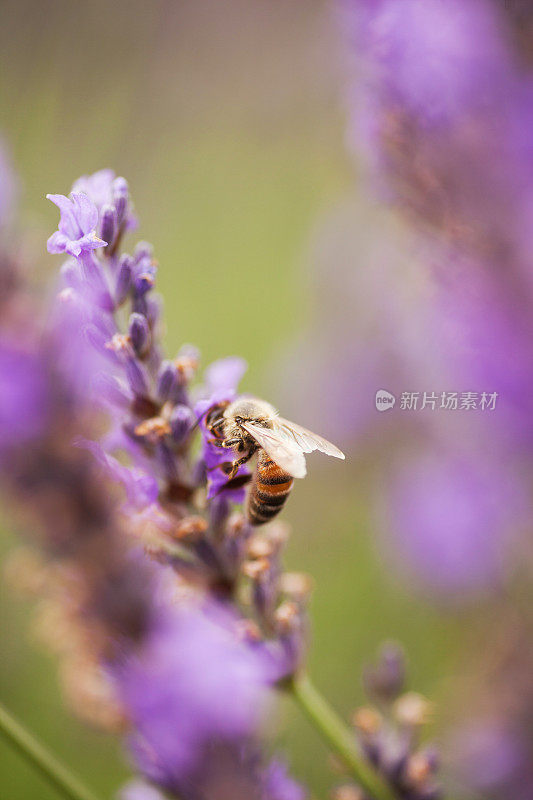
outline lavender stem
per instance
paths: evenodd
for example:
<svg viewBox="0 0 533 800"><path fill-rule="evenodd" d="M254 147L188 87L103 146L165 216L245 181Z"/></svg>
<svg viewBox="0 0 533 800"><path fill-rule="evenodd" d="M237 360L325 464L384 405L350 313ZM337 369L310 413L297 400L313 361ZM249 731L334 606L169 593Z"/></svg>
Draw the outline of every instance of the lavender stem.
<svg viewBox="0 0 533 800"><path fill-rule="evenodd" d="M0 704L0 734L29 762L38 770L61 795L69 800L99 800L96 796L88 789L38 741Z"/></svg>
<svg viewBox="0 0 533 800"><path fill-rule="evenodd" d="M294 677L288 685L289 691L314 725L328 742L338 753L359 785L375 800L396 800L395 794L382 778L364 759L357 747L354 736L350 732L344 723L317 689L307 674L303 673Z"/></svg>

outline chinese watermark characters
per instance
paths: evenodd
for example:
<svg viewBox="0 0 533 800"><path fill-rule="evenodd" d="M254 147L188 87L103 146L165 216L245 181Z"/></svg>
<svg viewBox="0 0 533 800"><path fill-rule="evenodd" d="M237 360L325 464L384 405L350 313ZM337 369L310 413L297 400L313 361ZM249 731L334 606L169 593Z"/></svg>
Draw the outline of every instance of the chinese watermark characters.
<svg viewBox="0 0 533 800"><path fill-rule="evenodd" d="M423 391L425 392L402 392L399 404L400 410L414 411L428 409L432 411L439 409L453 411L459 410L470 411L480 410L485 411L491 411L495 410L498 397L498 392L475 392L471 391L459 392L448 392L444 391L439 393Z"/></svg>

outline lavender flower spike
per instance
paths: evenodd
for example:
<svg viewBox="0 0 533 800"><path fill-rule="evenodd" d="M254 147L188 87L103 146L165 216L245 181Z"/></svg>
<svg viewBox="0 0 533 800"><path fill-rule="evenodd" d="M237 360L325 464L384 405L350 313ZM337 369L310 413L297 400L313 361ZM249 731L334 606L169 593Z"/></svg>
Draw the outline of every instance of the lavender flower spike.
<svg viewBox="0 0 533 800"><path fill-rule="evenodd" d="M48 239L47 246L48 252L52 254L67 253L75 257L108 244L96 235L96 229L98 222L98 211L95 205L85 193L72 192L69 198L60 194L47 194L47 198L60 208L60 219L57 231Z"/></svg>
<svg viewBox="0 0 533 800"><path fill-rule="evenodd" d="M137 731L130 742L134 757L143 773L160 785L179 794L180 788L210 743L240 741L255 731L265 709L266 689L271 678L271 663L237 637L236 620L217 605L213 604L202 610L191 605L170 616L164 609L158 624L147 639L143 652L115 669L117 686Z"/></svg>

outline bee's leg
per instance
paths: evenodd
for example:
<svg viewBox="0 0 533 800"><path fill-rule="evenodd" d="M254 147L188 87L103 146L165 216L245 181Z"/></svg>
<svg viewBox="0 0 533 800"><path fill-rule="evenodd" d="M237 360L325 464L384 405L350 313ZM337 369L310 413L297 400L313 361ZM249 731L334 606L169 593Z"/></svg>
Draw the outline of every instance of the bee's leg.
<svg viewBox="0 0 533 800"><path fill-rule="evenodd" d="M241 453L244 445L242 438L234 437L236 438L227 439L223 440L221 446L225 448L234 449L238 449Z"/></svg>
<svg viewBox="0 0 533 800"><path fill-rule="evenodd" d="M218 438L213 438L208 440L208 443L220 448L225 448L236 449L241 452L243 448L243 444L242 439L238 438L234 438L225 440Z"/></svg>
<svg viewBox="0 0 533 800"><path fill-rule="evenodd" d="M206 424L207 429L212 433L215 432L216 429L222 427L225 421L224 418L220 417L220 418L211 423Z"/></svg>
<svg viewBox="0 0 533 800"><path fill-rule="evenodd" d="M243 474L233 478L229 480L218 489L216 493L218 495L225 491L238 489L244 486L251 480L252 476L251 474Z"/></svg>
<svg viewBox="0 0 533 800"><path fill-rule="evenodd" d="M253 451L248 451L245 455L233 462L229 464L230 469L227 471L228 464L222 464L221 467L222 471L228 476L229 482L233 479L237 473L240 466L248 462L253 455Z"/></svg>

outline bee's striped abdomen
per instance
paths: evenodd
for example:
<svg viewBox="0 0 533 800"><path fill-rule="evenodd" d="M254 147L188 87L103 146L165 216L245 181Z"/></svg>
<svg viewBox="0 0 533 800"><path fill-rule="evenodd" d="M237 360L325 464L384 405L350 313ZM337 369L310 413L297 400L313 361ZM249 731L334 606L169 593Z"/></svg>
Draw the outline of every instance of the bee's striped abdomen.
<svg viewBox="0 0 533 800"><path fill-rule="evenodd" d="M264 524L277 515L282 508L291 490L293 482L293 477L282 469L274 462L269 457L263 449L258 454L258 459L252 482L247 499L247 514L251 523L255 525Z"/></svg>

